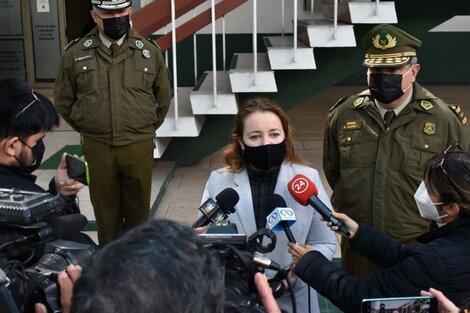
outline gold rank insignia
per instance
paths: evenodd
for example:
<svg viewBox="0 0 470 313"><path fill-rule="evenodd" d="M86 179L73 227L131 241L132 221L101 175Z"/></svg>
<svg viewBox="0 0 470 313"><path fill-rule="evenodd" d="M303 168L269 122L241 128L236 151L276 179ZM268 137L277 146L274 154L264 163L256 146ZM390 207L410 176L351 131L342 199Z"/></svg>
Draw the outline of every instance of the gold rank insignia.
<svg viewBox="0 0 470 313"><path fill-rule="evenodd" d="M424 126L424 133L426 133L428 135L432 135L436 133L436 125L434 123L430 122L426 122Z"/></svg>
<svg viewBox="0 0 470 313"><path fill-rule="evenodd" d="M356 101L355 99L353 103L354 107L358 107L360 105L364 102L364 97L360 97L356 99Z"/></svg>
<svg viewBox="0 0 470 313"><path fill-rule="evenodd" d="M460 106L456 105L458 106L453 105L449 105L449 106L454 112L462 123L464 126L467 122L467 118Z"/></svg>
<svg viewBox="0 0 470 313"><path fill-rule="evenodd" d="M432 103L426 100L422 100L420 104L420 105L423 109L427 111L433 108L433 107Z"/></svg>
<svg viewBox="0 0 470 313"><path fill-rule="evenodd" d="M358 121L346 121L346 122L343 127L343 130L351 130L360 129L360 122Z"/></svg>
<svg viewBox="0 0 470 313"><path fill-rule="evenodd" d="M141 40L137 40L135 41L135 45L138 49L142 49L144 46L143 42Z"/></svg>
<svg viewBox="0 0 470 313"><path fill-rule="evenodd" d="M87 39L83 44L86 48L90 47L93 43L93 40L91 39Z"/></svg>

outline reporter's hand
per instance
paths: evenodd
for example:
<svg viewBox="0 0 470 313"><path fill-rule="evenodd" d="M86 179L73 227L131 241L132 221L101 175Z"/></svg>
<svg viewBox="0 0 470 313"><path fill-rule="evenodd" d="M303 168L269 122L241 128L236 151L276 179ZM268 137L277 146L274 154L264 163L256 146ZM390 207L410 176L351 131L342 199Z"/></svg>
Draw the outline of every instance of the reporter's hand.
<svg viewBox="0 0 470 313"><path fill-rule="evenodd" d="M267 313L282 313L275 299L269 286L268 281L266 275L260 273L256 273L254 279L257 290L262 302L265 309Z"/></svg>
<svg viewBox="0 0 470 313"><path fill-rule="evenodd" d="M457 313L461 312L459 308L451 301L440 291L430 287L429 291L422 291L419 293L423 296L432 296L436 298L438 302L438 312L441 313Z"/></svg>
<svg viewBox="0 0 470 313"><path fill-rule="evenodd" d="M349 231L350 232L350 236L346 238L352 239L355 235L357 231L359 226L358 223L345 214L333 211L332 214L335 218L343 222L346 227ZM333 225L331 222L327 222L328 227L333 231L345 237L342 233L338 231L338 227ZM326 221L322 218L321 216L321 220Z"/></svg>
<svg viewBox="0 0 470 313"><path fill-rule="evenodd" d="M70 313L72 303L73 291L73 287L75 283L79 277L81 273L82 269L79 265L69 265L65 271L59 273L57 279L58 284L60 289L60 302L63 313ZM35 313L47 313L47 309L44 304L40 303L35 303Z"/></svg>
<svg viewBox="0 0 470 313"><path fill-rule="evenodd" d="M201 227L193 228L194 232L197 234L203 234L207 231L208 227L209 226L205 226Z"/></svg>
<svg viewBox="0 0 470 313"><path fill-rule="evenodd" d="M69 196L77 194L84 186L83 184L77 181L70 178L67 174L66 157L66 153L64 153L61 158L54 180L55 180L56 189L58 194L62 196Z"/></svg>
<svg viewBox="0 0 470 313"><path fill-rule="evenodd" d="M303 255L312 250L313 250L311 246L306 244L296 244L288 242L288 251L292 256L292 262L294 266L299 260Z"/></svg>

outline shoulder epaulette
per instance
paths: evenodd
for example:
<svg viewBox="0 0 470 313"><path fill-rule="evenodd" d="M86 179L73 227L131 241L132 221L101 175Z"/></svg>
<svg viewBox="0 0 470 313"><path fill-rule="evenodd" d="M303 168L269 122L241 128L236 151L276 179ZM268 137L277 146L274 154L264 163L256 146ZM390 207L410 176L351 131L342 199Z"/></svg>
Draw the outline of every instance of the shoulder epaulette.
<svg viewBox="0 0 470 313"><path fill-rule="evenodd" d="M343 103L350 98L350 96L346 96L344 97L339 99L329 110L330 111L334 110L336 107Z"/></svg>
<svg viewBox="0 0 470 313"><path fill-rule="evenodd" d="M456 105L449 105L449 108L456 114L458 118L462 123L464 126L467 122L467 118L460 106Z"/></svg>
<svg viewBox="0 0 470 313"><path fill-rule="evenodd" d="M72 46L76 43L82 38L79 37L71 41L66 45L65 50L66 50Z"/></svg>

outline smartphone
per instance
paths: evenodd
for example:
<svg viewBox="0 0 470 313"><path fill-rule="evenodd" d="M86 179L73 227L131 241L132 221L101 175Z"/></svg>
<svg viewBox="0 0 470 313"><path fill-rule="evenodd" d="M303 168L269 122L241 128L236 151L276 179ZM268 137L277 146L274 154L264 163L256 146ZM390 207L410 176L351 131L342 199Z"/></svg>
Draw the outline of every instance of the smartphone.
<svg viewBox="0 0 470 313"><path fill-rule="evenodd" d="M411 312L430 313L437 313L437 301L434 297L424 296L417 296L415 297L406 297L386 298L382 298L364 299L362 302L361 313L405 313Z"/></svg>
<svg viewBox="0 0 470 313"><path fill-rule="evenodd" d="M89 185L89 171L87 162L82 158L67 153L66 155L66 159L67 173L69 177L70 178L80 182L86 185Z"/></svg>

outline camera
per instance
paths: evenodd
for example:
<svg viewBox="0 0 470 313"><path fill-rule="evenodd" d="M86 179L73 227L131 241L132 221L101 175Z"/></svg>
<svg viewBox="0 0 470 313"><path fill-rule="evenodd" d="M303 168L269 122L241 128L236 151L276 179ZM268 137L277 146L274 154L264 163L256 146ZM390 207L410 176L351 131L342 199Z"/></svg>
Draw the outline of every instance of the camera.
<svg viewBox="0 0 470 313"><path fill-rule="evenodd" d="M88 221L82 214L65 214L66 203L60 197L45 193L30 192L12 189L0 189L0 307L3 313L27 313L34 312L34 304L39 302L45 305L49 313L61 313L59 289L57 283L57 274L65 269L70 264L84 264L96 250L96 246L90 242L84 243L73 241L80 237L80 231Z"/></svg>
<svg viewBox="0 0 470 313"><path fill-rule="evenodd" d="M272 231L262 228L247 238L245 234L241 234L237 233L235 223L215 226L209 227L206 234L201 234L200 237L207 247L220 259L225 271L225 307L224 312L251 313L265 313L266 311L262 305L254 284L254 276L256 272L264 272L267 268L281 273L286 276L285 271L279 267L276 263L262 256L274 249L276 242L276 236ZM262 245L265 241L268 244Z"/></svg>

